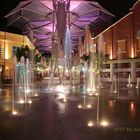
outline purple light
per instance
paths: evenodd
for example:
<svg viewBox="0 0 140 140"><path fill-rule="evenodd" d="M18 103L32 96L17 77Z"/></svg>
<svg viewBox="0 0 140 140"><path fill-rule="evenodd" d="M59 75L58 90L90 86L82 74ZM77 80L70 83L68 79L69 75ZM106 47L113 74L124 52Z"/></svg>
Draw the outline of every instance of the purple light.
<svg viewBox="0 0 140 140"><path fill-rule="evenodd" d="M81 0L77 1L71 1L70 4L70 11L72 11L80 5L83 1L79 1Z"/></svg>

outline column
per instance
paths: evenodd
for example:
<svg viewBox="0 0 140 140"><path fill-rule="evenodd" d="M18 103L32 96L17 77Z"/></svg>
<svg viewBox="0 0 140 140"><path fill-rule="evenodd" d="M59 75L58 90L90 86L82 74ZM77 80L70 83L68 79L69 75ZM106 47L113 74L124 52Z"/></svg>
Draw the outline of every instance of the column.
<svg viewBox="0 0 140 140"><path fill-rule="evenodd" d="M110 81L112 82L113 81L114 71L114 67L113 63L110 63Z"/></svg>
<svg viewBox="0 0 140 140"><path fill-rule="evenodd" d="M135 62L131 62L131 82L136 82L136 66Z"/></svg>

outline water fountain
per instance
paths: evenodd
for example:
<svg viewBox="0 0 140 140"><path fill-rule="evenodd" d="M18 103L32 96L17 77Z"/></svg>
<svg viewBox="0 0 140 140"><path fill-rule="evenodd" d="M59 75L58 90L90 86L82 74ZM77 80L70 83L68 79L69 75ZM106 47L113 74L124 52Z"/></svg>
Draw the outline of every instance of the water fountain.
<svg viewBox="0 0 140 140"><path fill-rule="evenodd" d="M99 35L98 42L98 49L99 47L98 51L99 65L99 69L101 69L101 64L100 66L101 61L100 63L101 57L104 57L105 52L104 43L103 35ZM97 87L99 88L103 88L103 83L102 85L100 74L98 76L98 83Z"/></svg>
<svg viewBox="0 0 140 140"><path fill-rule="evenodd" d="M24 75L25 71L25 60L23 56L22 56L20 60L20 62L22 69L21 67L21 72L20 72L22 77L21 84L22 88L25 89L25 73Z"/></svg>
<svg viewBox="0 0 140 140"><path fill-rule="evenodd" d="M127 87L130 88L132 87L131 81L131 77L129 73L128 80L128 82Z"/></svg>
<svg viewBox="0 0 140 140"><path fill-rule="evenodd" d="M68 28L66 29L65 38L65 49L64 47L65 55L65 67L67 68L71 67L71 53L72 51L71 46L71 42L70 29Z"/></svg>
<svg viewBox="0 0 140 140"><path fill-rule="evenodd" d="M53 84L54 86L53 80L54 82L54 76L53 72L50 72L50 76L48 80L48 88L49 90L53 90Z"/></svg>
<svg viewBox="0 0 140 140"><path fill-rule="evenodd" d="M96 91L96 87L95 82L96 79L95 76L96 78L93 64L93 61L91 60L88 72L88 85L87 83L88 87L87 85L87 91L91 92L95 92Z"/></svg>
<svg viewBox="0 0 140 140"><path fill-rule="evenodd" d="M31 80L30 69L30 65L28 57L26 60L25 67L25 75L24 73L25 77L25 88L26 92L30 92L30 86Z"/></svg>
<svg viewBox="0 0 140 140"><path fill-rule="evenodd" d="M112 87L112 91L115 93L117 93L117 80L115 74L113 77Z"/></svg>
<svg viewBox="0 0 140 140"><path fill-rule="evenodd" d="M29 95L30 87L31 80L30 71L30 66L29 59L24 60L26 59L22 56L20 60L21 61L17 63L16 56L14 59L14 64L15 68L14 69L14 87L19 100L19 103L24 104L22 103L28 102L27 99L28 101L27 96L28 93ZM20 88L16 88L17 85ZM29 103L31 103L31 100L29 100Z"/></svg>
<svg viewBox="0 0 140 140"><path fill-rule="evenodd" d="M140 88L140 78L138 76L136 86L137 89Z"/></svg>

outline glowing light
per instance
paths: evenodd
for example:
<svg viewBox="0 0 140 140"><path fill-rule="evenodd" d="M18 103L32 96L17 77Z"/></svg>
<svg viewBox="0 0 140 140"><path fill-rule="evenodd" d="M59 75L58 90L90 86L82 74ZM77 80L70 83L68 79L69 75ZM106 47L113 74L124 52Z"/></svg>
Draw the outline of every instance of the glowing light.
<svg viewBox="0 0 140 140"><path fill-rule="evenodd" d="M31 104L32 102L32 100L28 100L28 103Z"/></svg>
<svg viewBox="0 0 140 140"><path fill-rule="evenodd" d="M102 120L104 121L101 121L101 126L105 127L109 125L107 121L106 120Z"/></svg>
<svg viewBox="0 0 140 140"><path fill-rule="evenodd" d="M93 96L93 94L91 93L88 94L89 96Z"/></svg>
<svg viewBox="0 0 140 140"><path fill-rule="evenodd" d="M39 95L37 93L33 96L37 97Z"/></svg>
<svg viewBox="0 0 140 140"><path fill-rule="evenodd" d="M112 107L113 107L113 101L109 101L109 106Z"/></svg>
<svg viewBox="0 0 140 140"><path fill-rule="evenodd" d="M66 98L66 95L62 94L58 94L58 98L56 99L62 99Z"/></svg>
<svg viewBox="0 0 140 140"><path fill-rule="evenodd" d="M97 94L96 92L95 96L99 96L98 92Z"/></svg>
<svg viewBox="0 0 140 140"><path fill-rule="evenodd" d="M17 115L18 114L17 111L14 110L12 113L13 115Z"/></svg>
<svg viewBox="0 0 140 140"><path fill-rule="evenodd" d="M82 105L78 105L78 108L82 108Z"/></svg>
<svg viewBox="0 0 140 140"><path fill-rule="evenodd" d="M8 70L10 68L7 66L6 65L5 70Z"/></svg>
<svg viewBox="0 0 140 140"><path fill-rule="evenodd" d="M82 2L83 1L70 1L70 11L72 11L79 6Z"/></svg>
<svg viewBox="0 0 140 140"><path fill-rule="evenodd" d="M25 92L28 93L32 91L30 89L26 89Z"/></svg>
<svg viewBox="0 0 140 140"><path fill-rule="evenodd" d="M58 68L61 69L63 67L59 65Z"/></svg>
<svg viewBox="0 0 140 140"><path fill-rule="evenodd" d="M131 102L130 104L130 108L131 112L135 112L135 106L134 102Z"/></svg>
<svg viewBox="0 0 140 140"><path fill-rule="evenodd" d="M8 47L8 43L9 42L5 41L5 59L9 59L9 52Z"/></svg>
<svg viewBox="0 0 140 140"><path fill-rule="evenodd" d="M65 87L62 85L58 85L56 88L57 91L60 92L65 92Z"/></svg>
<svg viewBox="0 0 140 140"><path fill-rule="evenodd" d="M66 103L67 102L67 98L63 98L63 102Z"/></svg>
<svg viewBox="0 0 140 140"><path fill-rule="evenodd" d="M93 121L89 121L87 124L88 127L93 127L94 124Z"/></svg>
<svg viewBox="0 0 140 140"><path fill-rule="evenodd" d="M82 71L85 72L87 71L87 68L83 67L82 66Z"/></svg>
<svg viewBox="0 0 140 140"><path fill-rule="evenodd" d="M65 72L68 73L68 69L66 69Z"/></svg>
<svg viewBox="0 0 140 140"><path fill-rule="evenodd" d="M87 104L86 108L87 107L88 108L92 108L92 105L91 104Z"/></svg>
<svg viewBox="0 0 140 140"><path fill-rule="evenodd" d="M134 58L134 48L132 46L131 53L131 58Z"/></svg>
<svg viewBox="0 0 140 140"><path fill-rule="evenodd" d="M71 49L72 51L71 44L71 40L70 29L68 28L66 29L65 38L65 45L64 49L65 53L65 66L69 66L71 62ZM74 68L73 70L74 66L72 69L73 72Z"/></svg>
<svg viewBox="0 0 140 140"><path fill-rule="evenodd" d="M112 61L113 58L112 53L112 49L110 52L110 58Z"/></svg>
<svg viewBox="0 0 140 140"><path fill-rule="evenodd" d="M22 98L19 102L20 104L24 104L25 102Z"/></svg>

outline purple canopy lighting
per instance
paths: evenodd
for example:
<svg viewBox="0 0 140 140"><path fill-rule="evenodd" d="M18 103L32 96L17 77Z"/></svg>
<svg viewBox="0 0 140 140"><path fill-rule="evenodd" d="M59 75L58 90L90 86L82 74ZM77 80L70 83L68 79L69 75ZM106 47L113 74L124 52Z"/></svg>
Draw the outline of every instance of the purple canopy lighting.
<svg viewBox="0 0 140 140"><path fill-rule="evenodd" d="M59 38L63 39L65 35L66 25L69 23L72 42L72 46L75 46L74 50L78 48L78 43L79 37L84 35L86 25L94 25L93 31L95 36L99 32L94 28L99 28L100 23L107 24L105 25L110 25L113 17L113 15L96 2L95 1L79 0L26 0L20 2L19 5L8 14L6 16L8 22L7 26L15 26L21 29L30 39L33 38L31 41L43 50L50 50L52 45L52 32L56 31L57 30ZM68 18L67 10L69 10L70 14ZM54 12L56 16L58 17L54 17ZM54 24L54 20L55 18L55 22ZM55 7L54 5L55 2ZM49 43L48 41L49 38Z"/></svg>

